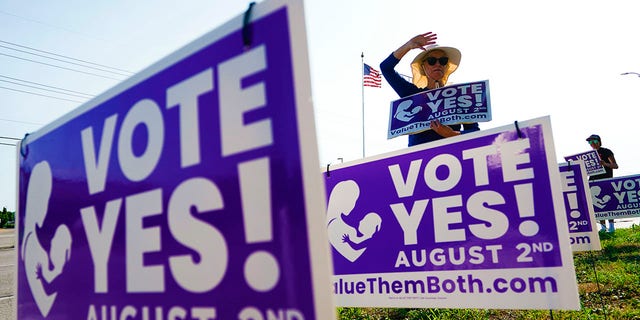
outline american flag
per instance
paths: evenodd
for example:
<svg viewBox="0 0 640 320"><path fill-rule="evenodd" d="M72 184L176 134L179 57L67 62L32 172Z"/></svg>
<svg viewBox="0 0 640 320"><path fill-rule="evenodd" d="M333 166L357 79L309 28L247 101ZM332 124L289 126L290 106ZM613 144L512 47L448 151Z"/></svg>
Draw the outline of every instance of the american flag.
<svg viewBox="0 0 640 320"><path fill-rule="evenodd" d="M380 72L375 69L367 64L365 62L364 66L363 75L363 80L364 86L375 87L380 88L381 86L381 76Z"/></svg>

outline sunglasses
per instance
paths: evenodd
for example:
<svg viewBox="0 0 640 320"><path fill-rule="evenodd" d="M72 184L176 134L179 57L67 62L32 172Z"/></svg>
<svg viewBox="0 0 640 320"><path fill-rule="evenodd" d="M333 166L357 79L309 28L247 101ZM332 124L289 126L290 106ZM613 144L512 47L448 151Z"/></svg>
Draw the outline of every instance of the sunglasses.
<svg viewBox="0 0 640 320"><path fill-rule="evenodd" d="M587 141L591 144L593 143L597 143L600 141L596 139L592 139L592 140Z"/></svg>
<svg viewBox="0 0 640 320"><path fill-rule="evenodd" d="M434 58L436 57L428 57L424 60L427 61L428 65L432 66L436 64L438 61L441 66L445 66L448 62L448 57Z"/></svg>

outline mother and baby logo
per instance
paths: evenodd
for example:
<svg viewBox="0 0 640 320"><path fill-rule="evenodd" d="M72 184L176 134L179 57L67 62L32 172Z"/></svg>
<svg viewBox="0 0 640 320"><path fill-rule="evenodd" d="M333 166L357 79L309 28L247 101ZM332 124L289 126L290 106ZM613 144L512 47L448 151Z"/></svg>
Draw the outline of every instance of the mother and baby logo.
<svg viewBox="0 0 640 320"><path fill-rule="evenodd" d="M605 195L601 197L600 194L602 190L599 186L591 186L590 188L590 192L592 197L592 201L593 205L601 209L604 209L607 203L611 200L611 196L607 195Z"/></svg>
<svg viewBox="0 0 640 320"><path fill-rule="evenodd" d="M27 191L24 230L20 252L21 259L24 263L25 273L30 289L39 310L44 318L48 315L57 296L57 290L54 282L62 273L66 264L70 260L72 238L68 227L62 224L57 227L51 240L51 244L48 253L43 246L41 240L45 233L41 230L48 212L49 201L52 191L52 173L48 162L44 161L35 165L29 180Z"/></svg>
<svg viewBox="0 0 640 320"><path fill-rule="evenodd" d="M351 221L355 219L349 217L356 207L356 203L360 195L360 189L357 183L352 180L346 180L337 184L332 190L329 198L327 210L327 225L329 241L331 244L340 254L351 262L356 261L364 252L367 248L367 242L375 236L380 230L382 223L381 217L376 212L370 212L366 214L358 221Z"/></svg>
<svg viewBox="0 0 640 320"><path fill-rule="evenodd" d="M411 100L405 100L400 103L393 117L404 122L408 122L412 120L416 114L422 111L422 107L418 106L412 107L413 101Z"/></svg>

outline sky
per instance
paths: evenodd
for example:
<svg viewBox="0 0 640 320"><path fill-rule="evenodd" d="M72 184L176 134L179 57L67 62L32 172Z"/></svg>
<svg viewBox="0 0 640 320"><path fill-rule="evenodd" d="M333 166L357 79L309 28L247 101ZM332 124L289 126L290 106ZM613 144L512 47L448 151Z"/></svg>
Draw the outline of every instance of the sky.
<svg viewBox="0 0 640 320"><path fill-rule="evenodd" d="M640 155L635 128L640 104L640 76L620 74L627 72L640 72L640 39L637 17L640 2L613 0L607 2L587 0L488 1L456 0L442 1L304 0L312 96L321 165L358 159L405 148L407 137L386 138L390 102L399 98L386 82L379 88L362 87L362 61L379 70L379 65L390 53L415 35L431 31L437 33L439 44L457 47L463 53L460 67L448 80L455 83L489 80L492 121L480 123L481 129L489 129L544 116L550 116L558 162L564 162L563 156L591 150L585 139L593 132L602 136L604 146L613 151L620 168L614 171L615 176L640 175ZM15 141L53 121L201 36L244 12L251 1L96 0L28 1L0 0L0 206L15 211L17 159ZM419 50L413 50L398 64L397 72L410 75L409 63Z"/></svg>

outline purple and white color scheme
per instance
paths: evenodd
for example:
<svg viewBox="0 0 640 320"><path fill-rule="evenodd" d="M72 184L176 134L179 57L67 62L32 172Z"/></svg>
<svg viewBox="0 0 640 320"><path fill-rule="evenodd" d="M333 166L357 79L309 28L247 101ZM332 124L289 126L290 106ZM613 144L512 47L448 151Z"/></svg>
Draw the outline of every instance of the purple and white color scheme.
<svg viewBox="0 0 640 320"><path fill-rule="evenodd" d="M19 319L238 319L242 320L281 319L336 319L331 291L331 261L324 223L325 198L319 163L312 106L302 0L266 1L254 6L249 26L252 30L251 44L246 48L242 38L243 16L237 17L76 110L26 138L21 145L19 180L17 287L17 315Z"/></svg>
<svg viewBox="0 0 640 320"><path fill-rule="evenodd" d="M429 130L431 121L438 119L442 124L454 124L464 122L482 122L491 121L491 113L488 80L475 82L449 85L444 87L423 92L399 99L391 102L389 122L388 139L408 134Z"/></svg>
<svg viewBox="0 0 640 320"><path fill-rule="evenodd" d="M560 164L560 173L566 213L569 228L570 242L573 251L582 251L601 250L601 246L598 231L597 222L595 218L588 183L588 179L583 161L580 160L567 163Z"/></svg>
<svg viewBox="0 0 640 320"><path fill-rule="evenodd" d="M592 201L596 219L598 220L634 217L640 217L640 175L631 175L627 176L598 180L588 182L591 193Z"/></svg>
<svg viewBox="0 0 640 320"><path fill-rule="evenodd" d="M327 193L327 227L334 263L333 291L339 306L382 307L503 308L544 309L580 309L567 223L549 118L545 117L519 123L520 132L512 125L445 139L408 148L404 150L331 167L325 174Z"/></svg>
<svg viewBox="0 0 640 320"><path fill-rule="evenodd" d="M564 157L565 161L569 162L576 161L583 161L585 166L587 175L589 176L601 174L606 173L604 168L600 162L600 158L596 150L592 150L581 153Z"/></svg>

